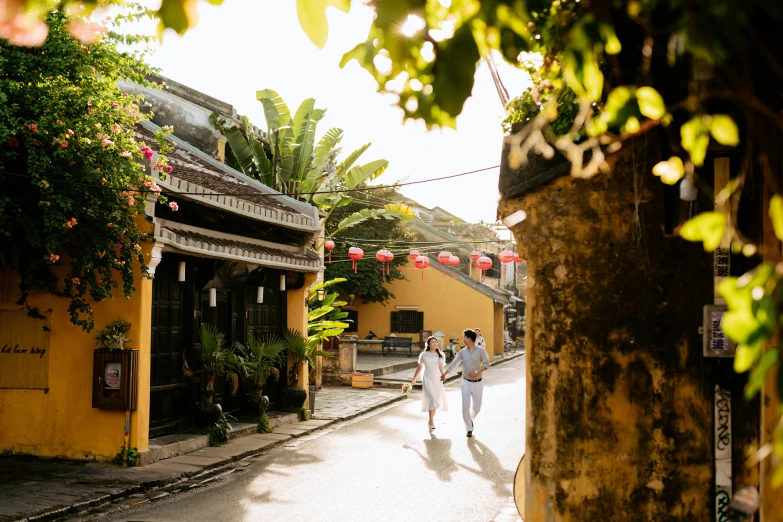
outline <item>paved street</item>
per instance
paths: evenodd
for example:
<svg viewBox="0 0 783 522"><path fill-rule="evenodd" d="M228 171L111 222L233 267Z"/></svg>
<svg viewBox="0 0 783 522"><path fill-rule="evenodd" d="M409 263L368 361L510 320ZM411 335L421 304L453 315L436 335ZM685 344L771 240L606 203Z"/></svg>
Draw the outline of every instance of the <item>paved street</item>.
<svg viewBox="0 0 783 522"><path fill-rule="evenodd" d="M250 465L194 491L176 494L150 504L112 512L104 517L107 521L179 521L296 520L411 520L425 518L429 520L514 520L509 516L513 477L524 449L524 357L493 368L485 373L484 406L476 420L475 437L466 438L461 416L458 381L449 385L447 393L450 409L437 415L435 434L429 435L418 396L383 407L373 412L291 441L280 447L252 458Z"/></svg>

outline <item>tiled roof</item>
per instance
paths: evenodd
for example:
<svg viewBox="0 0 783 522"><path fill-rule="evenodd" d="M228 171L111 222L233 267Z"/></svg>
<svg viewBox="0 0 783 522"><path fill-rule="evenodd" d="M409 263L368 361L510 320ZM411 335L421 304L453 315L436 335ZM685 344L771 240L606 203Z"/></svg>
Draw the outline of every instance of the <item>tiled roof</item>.
<svg viewBox="0 0 783 522"><path fill-rule="evenodd" d="M287 268L299 271L319 271L323 269L320 258L317 253L309 250L301 251L285 250L246 240L244 241L202 229L195 230L182 228L171 222L167 222L162 224L156 232L156 239L170 245L173 249L204 256L222 259L234 259L257 265Z"/></svg>
<svg viewBox="0 0 783 522"><path fill-rule="evenodd" d="M237 172L229 173L231 169L225 165L217 166L202 158L191 148L175 142L170 144L173 150L165 155L174 171L158 183L165 192L178 193L182 197L196 201L231 212L246 215L257 220L277 222L284 226L312 231L319 230L319 225L313 213L309 215L291 207L290 198L282 196L269 196L273 191L265 192L242 180L243 174ZM136 128L136 136L157 153L159 148L152 131L141 125Z"/></svg>

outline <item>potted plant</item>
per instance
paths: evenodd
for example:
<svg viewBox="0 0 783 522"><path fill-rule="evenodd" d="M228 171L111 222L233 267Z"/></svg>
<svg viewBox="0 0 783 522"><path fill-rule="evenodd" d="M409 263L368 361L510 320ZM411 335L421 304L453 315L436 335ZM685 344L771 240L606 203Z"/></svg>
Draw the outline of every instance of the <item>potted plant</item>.
<svg viewBox="0 0 783 522"><path fill-rule="evenodd" d="M289 385L293 388L298 380L297 375L302 364L306 364L308 370L309 382L311 377L311 372L315 365L316 356L322 356L331 357L333 354L320 350L320 337L316 336L311 336L306 338L297 330L289 329L284 335L287 348L287 352L292 364L288 376ZM305 390L301 389L301 393L296 393L295 388L294 391L289 391L290 400L298 402L298 404L290 404L296 407L302 407L307 396ZM310 410L314 412L315 390L315 385L310 385Z"/></svg>
<svg viewBox="0 0 783 522"><path fill-rule="evenodd" d="M110 323L96 334L96 340L97 348L105 348L112 351L120 350L124 349L124 345L133 341L125 337L131 326L130 323L119 317L118 319Z"/></svg>
<svg viewBox="0 0 783 522"><path fill-rule="evenodd" d="M246 346L235 341L236 350L242 354L247 363L248 369L247 378L251 387L250 397L251 403L265 411L269 403L268 398L262 395L263 388L270 376L279 377L278 365L284 360L283 353L286 348L284 340L278 336L272 334L268 334L261 339L252 336L248 338Z"/></svg>
<svg viewBox="0 0 783 522"><path fill-rule="evenodd" d="M211 425L218 421L222 414L222 407L218 404L213 404L215 380L219 377L225 377L231 386L230 391L232 396L236 395L239 387L239 378L248 374L250 367L244 357L233 346L226 348L224 338L212 324L202 324L200 330L200 338L201 350L200 355L204 376L204 382L202 416L202 422ZM184 370L186 375L191 376L196 372L191 371L185 361Z"/></svg>

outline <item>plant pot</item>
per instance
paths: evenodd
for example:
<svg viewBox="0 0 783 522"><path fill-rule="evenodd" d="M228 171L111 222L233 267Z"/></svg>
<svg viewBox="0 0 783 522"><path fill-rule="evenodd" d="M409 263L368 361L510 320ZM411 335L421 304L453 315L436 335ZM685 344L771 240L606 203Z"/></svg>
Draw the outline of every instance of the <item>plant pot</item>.
<svg viewBox="0 0 783 522"><path fill-rule="evenodd" d="M250 409L253 414L268 410L269 406L269 400L268 396L252 394L248 396L248 404L250 405Z"/></svg>
<svg viewBox="0 0 783 522"><path fill-rule="evenodd" d="M309 385L309 409L312 416L314 413L315 405L315 401L317 386L313 385Z"/></svg>
<svg viewBox="0 0 783 522"><path fill-rule="evenodd" d="M201 411L201 424L206 425L211 425L215 423L219 420L222 415L222 406L218 403L204 404Z"/></svg>
<svg viewBox="0 0 783 522"><path fill-rule="evenodd" d="M291 387L287 387L283 393L283 402L287 405L296 408L300 408L304 406L305 401L307 398L307 393L305 390Z"/></svg>

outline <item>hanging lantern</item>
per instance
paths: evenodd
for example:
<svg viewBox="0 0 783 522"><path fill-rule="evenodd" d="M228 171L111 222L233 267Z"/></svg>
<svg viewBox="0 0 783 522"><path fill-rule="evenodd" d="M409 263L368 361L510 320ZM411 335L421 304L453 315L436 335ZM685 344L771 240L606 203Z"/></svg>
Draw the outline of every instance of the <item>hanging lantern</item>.
<svg viewBox="0 0 783 522"><path fill-rule="evenodd" d="M414 266L417 268L422 269L422 282L424 279L424 274L423 270L427 268L430 264L430 261L428 257L424 256L419 256L415 259Z"/></svg>
<svg viewBox="0 0 783 522"><path fill-rule="evenodd" d="M485 276L484 272L492 267L492 260L488 257L482 256L475 262L478 269L482 271L483 280L485 280Z"/></svg>
<svg viewBox="0 0 783 522"><path fill-rule="evenodd" d="M449 265L450 265L454 267L458 266L460 263L460 258L457 256L452 255L449 261ZM454 268L453 275L455 279L456 277L456 268Z"/></svg>
<svg viewBox="0 0 783 522"><path fill-rule="evenodd" d="M470 275L472 278L472 270L473 266L478 259L482 256L481 252L477 250L475 250L470 253L470 257L471 261L469 264Z"/></svg>
<svg viewBox="0 0 783 522"><path fill-rule="evenodd" d="M178 281L181 282L185 282L186 280L186 262L182 261L184 262L179 262L178 269Z"/></svg>
<svg viewBox="0 0 783 522"><path fill-rule="evenodd" d="M414 261L414 273L415 271L415 260L421 255L419 251L414 249L415 250L411 250L408 257L412 260Z"/></svg>
<svg viewBox="0 0 783 522"><path fill-rule="evenodd" d="M505 286L506 272L506 268L505 264L513 261L514 257L514 253L509 250L504 250L497 254L502 267L502 281L503 281L502 285Z"/></svg>
<svg viewBox="0 0 783 522"><path fill-rule="evenodd" d="M525 260L518 255L520 254L515 254L514 259L515 264L516 262L517 279L520 275L520 266L524 261Z"/></svg>
<svg viewBox="0 0 783 522"><path fill-rule="evenodd" d="M328 260L331 264L331 250L335 248L335 244L333 240L328 240L324 242L324 248L329 251L328 258Z"/></svg>
<svg viewBox="0 0 783 522"><path fill-rule="evenodd" d="M452 256L453 255L449 252L445 251L444 252L440 252L438 255L438 262L443 265L449 265L450 260ZM445 277L445 270L442 274L443 277Z"/></svg>
<svg viewBox="0 0 783 522"><path fill-rule="evenodd" d="M394 258L394 256L389 250L383 249L376 252L376 258L382 265L382 274L390 274L390 266L391 262Z"/></svg>
<svg viewBox="0 0 783 522"><path fill-rule="evenodd" d="M357 272L358 261L363 257L364 253L362 249L358 247L351 247L348 252L348 256L352 261L352 267L355 273Z"/></svg>

